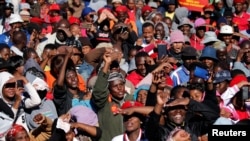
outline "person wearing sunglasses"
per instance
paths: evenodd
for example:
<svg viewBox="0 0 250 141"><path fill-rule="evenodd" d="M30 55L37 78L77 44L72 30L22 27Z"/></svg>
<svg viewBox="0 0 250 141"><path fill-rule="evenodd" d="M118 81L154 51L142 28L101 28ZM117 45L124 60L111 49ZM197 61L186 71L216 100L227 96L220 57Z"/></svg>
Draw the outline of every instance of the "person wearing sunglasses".
<svg viewBox="0 0 250 141"><path fill-rule="evenodd" d="M15 123L24 126L24 128L29 132L26 122L25 116L24 109L28 109L36 106L40 104L41 100L35 88L29 82L24 76L16 77L7 72L1 72L0 75L0 91L1 105L5 105L5 107L9 107L10 115ZM17 82L21 82L24 86L19 85L17 85L21 83L17 83Z"/></svg>

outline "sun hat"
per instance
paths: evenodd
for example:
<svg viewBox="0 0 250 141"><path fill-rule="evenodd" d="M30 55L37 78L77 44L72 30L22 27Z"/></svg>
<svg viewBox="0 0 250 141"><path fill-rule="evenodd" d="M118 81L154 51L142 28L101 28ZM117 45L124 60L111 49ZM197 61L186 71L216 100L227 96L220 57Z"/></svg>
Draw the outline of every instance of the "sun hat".
<svg viewBox="0 0 250 141"><path fill-rule="evenodd" d="M185 41L183 33L179 30L175 30L171 32L170 37L170 43L172 44L176 42L183 42L184 44Z"/></svg>
<svg viewBox="0 0 250 141"><path fill-rule="evenodd" d="M191 29L192 27L193 29L193 24L191 22L188 18L184 17L178 26L178 28L179 30L181 26L185 25L189 25Z"/></svg>
<svg viewBox="0 0 250 141"><path fill-rule="evenodd" d="M11 14L9 24L18 23L22 23L23 21L20 15L18 14Z"/></svg>
<svg viewBox="0 0 250 141"><path fill-rule="evenodd" d="M212 46L208 46L203 49L200 57L199 60L204 60L202 59L209 58L215 60L213 61L218 61L218 59L216 55L216 51L215 48L212 47Z"/></svg>
<svg viewBox="0 0 250 141"><path fill-rule="evenodd" d="M217 36L215 32L211 31L207 31L206 33L205 31L204 39L200 42L204 44L211 42L216 42L221 40L217 39Z"/></svg>
<svg viewBox="0 0 250 141"><path fill-rule="evenodd" d="M223 71L220 71L215 74L213 83L218 83L228 80L229 82L232 78L231 77L230 71L226 70L221 70Z"/></svg>

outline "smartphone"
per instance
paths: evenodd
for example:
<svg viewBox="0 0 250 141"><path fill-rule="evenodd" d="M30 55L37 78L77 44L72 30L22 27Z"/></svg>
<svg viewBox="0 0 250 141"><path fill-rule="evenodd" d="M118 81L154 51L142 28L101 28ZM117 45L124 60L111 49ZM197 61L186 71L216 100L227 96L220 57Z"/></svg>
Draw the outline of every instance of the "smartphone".
<svg viewBox="0 0 250 141"><path fill-rule="evenodd" d="M167 55L167 48L166 44L158 44L157 47L158 54L158 58L161 59L162 57Z"/></svg>
<svg viewBox="0 0 250 141"><path fill-rule="evenodd" d="M23 81L24 80L17 80L17 88L24 88Z"/></svg>
<svg viewBox="0 0 250 141"><path fill-rule="evenodd" d="M205 69L200 67L196 66L194 72L194 76L201 78L205 80L208 80L209 76L209 74L208 70Z"/></svg>
<svg viewBox="0 0 250 141"><path fill-rule="evenodd" d="M235 25L233 26L234 32L235 32L239 33L239 29L237 25Z"/></svg>
<svg viewBox="0 0 250 141"><path fill-rule="evenodd" d="M249 88L247 86L243 86L245 87L242 87L242 100L244 100L248 99L249 95L248 97L249 92Z"/></svg>

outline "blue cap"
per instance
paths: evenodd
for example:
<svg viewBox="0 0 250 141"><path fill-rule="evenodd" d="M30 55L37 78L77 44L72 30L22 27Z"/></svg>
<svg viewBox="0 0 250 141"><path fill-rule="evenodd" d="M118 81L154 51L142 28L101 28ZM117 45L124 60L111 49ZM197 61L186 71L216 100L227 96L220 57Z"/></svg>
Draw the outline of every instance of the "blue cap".
<svg viewBox="0 0 250 141"><path fill-rule="evenodd" d="M218 59L216 55L216 49L211 46L209 46L205 47L202 51L202 53L199 59L199 60L203 60L205 58L209 58L215 60L213 61L218 61Z"/></svg>
<svg viewBox="0 0 250 141"><path fill-rule="evenodd" d="M95 12L95 10L93 10L93 9L89 7L85 7L82 11L82 15L81 13L82 17L84 17L90 13L93 12Z"/></svg>
<svg viewBox="0 0 250 141"><path fill-rule="evenodd" d="M222 70L222 71L217 72L215 75L213 83L218 83L228 80L229 82L232 78L231 77L230 71L226 70Z"/></svg>

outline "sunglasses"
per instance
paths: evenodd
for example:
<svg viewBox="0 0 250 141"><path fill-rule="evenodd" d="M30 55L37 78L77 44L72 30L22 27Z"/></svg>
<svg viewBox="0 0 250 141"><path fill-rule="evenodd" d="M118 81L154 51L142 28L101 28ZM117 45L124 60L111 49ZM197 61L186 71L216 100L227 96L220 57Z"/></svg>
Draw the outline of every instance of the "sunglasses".
<svg viewBox="0 0 250 141"><path fill-rule="evenodd" d="M4 88L15 88L16 86L16 82L12 82L10 83L6 83L4 86Z"/></svg>
<svg viewBox="0 0 250 141"><path fill-rule="evenodd" d="M115 33L117 34L121 34L127 31L128 31L128 27L124 27L122 26L116 30Z"/></svg>

